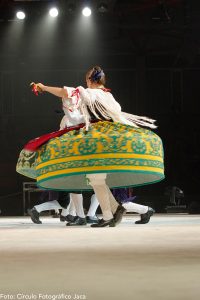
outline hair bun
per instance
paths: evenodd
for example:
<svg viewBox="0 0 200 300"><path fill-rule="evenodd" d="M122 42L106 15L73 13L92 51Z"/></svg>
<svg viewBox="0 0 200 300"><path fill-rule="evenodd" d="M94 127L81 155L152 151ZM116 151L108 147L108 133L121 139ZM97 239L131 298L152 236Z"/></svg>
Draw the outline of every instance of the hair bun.
<svg viewBox="0 0 200 300"><path fill-rule="evenodd" d="M104 77L104 73L102 69L100 67L98 70L95 66L93 73L92 71L91 77L92 81L97 82L100 80L103 75Z"/></svg>

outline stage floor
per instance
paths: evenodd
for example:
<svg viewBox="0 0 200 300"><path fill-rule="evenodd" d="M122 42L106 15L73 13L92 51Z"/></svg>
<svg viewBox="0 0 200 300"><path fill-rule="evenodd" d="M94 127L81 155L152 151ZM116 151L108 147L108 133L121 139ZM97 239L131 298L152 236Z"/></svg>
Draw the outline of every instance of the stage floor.
<svg viewBox="0 0 200 300"><path fill-rule="evenodd" d="M67 227L56 218L48 217L42 217L43 224L39 225L33 224L28 217L0 217L0 299L23 299L65 299L112 300L141 299L156 300L170 299L193 300L200 299L200 286L199 282L200 272L200 215L174 214L156 214L151 219L150 223L143 225L135 225L134 222L139 218L135 215L126 215L120 225L114 228L92 228L88 226L76 227Z"/></svg>

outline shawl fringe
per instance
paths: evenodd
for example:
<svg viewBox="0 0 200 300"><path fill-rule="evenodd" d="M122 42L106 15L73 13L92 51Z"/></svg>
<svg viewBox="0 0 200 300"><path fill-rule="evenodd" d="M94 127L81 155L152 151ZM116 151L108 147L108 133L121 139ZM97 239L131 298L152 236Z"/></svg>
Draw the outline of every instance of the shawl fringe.
<svg viewBox="0 0 200 300"><path fill-rule="evenodd" d="M98 101L91 103L91 101L88 105L88 106L93 115L98 119L100 119L99 114L98 116L97 111L107 120L108 120L112 119L113 121L123 123L137 128L141 127L145 127L153 129L157 128L158 127L154 124L156 120L149 118L145 116L140 116L131 114L124 112L114 111L112 107L108 108L109 107L106 108ZM87 131L90 125L90 115L86 105L81 100L80 108L82 112L85 119L86 127Z"/></svg>

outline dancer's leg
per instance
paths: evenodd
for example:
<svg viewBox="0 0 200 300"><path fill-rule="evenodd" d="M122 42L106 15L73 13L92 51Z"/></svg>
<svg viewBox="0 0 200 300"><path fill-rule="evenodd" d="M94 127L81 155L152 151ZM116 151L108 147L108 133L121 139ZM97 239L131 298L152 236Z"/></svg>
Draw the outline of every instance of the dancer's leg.
<svg viewBox="0 0 200 300"><path fill-rule="evenodd" d="M109 198L110 202L111 210L113 214L114 215L119 205L119 204L114 197L108 186L107 185L108 195L109 193Z"/></svg>
<svg viewBox="0 0 200 300"><path fill-rule="evenodd" d="M32 209L28 209L28 213L30 216L32 221L37 224L41 224L42 223L40 219L39 220L40 212L44 211L62 209L62 208L56 199L52 201L44 202L44 203L34 206Z"/></svg>
<svg viewBox="0 0 200 300"><path fill-rule="evenodd" d="M91 201L89 209L87 215L89 217L94 217L96 213L97 209L99 205L98 199L97 198L95 194L94 193L91 197L91 198L90 202Z"/></svg>
<svg viewBox="0 0 200 300"><path fill-rule="evenodd" d="M130 202L126 202L128 203L124 203L123 206L127 211L128 212L135 212L139 214L143 214L147 213L148 209L148 206L146 206Z"/></svg>
<svg viewBox="0 0 200 300"><path fill-rule="evenodd" d="M69 214L73 216L76 216L77 215L76 212L75 206L73 201L71 197L71 193L70 195L70 199L69 208Z"/></svg>
<svg viewBox="0 0 200 300"><path fill-rule="evenodd" d="M67 217L65 216L69 215L73 217L77 216L76 215L76 210L73 202L71 198L71 197L70 195L70 200L69 204L65 210L63 207L61 214L61 215Z"/></svg>
<svg viewBox="0 0 200 300"><path fill-rule="evenodd" d="M108 188L105 181L106 177L106 174L102 173L103 174L88 174L87 177L89 179L89 183L93 188L99 202L102 212L103 216L103 220L107 221L113 219L113 215L111 209L110 200L110 196L108 190Z"/></svg>
<svg viewBox="0 0 200 300"><path fill-rule="evenodd" d="M34 207L37 211L39 213L43 211L45 211L57 209L62 209L62 208L58 202L57 200L53 200L53 201L44 202L44 203L34 206Z"/></svg>
<svg viewBox="0 0 200 300"><path fill-rule="evenodd" d="M76 211L77 216L79 216L81 218L85 218L85 215L83 207L83 198L82 194L78 194L72 193L70 195L71 199L74 204Z"/></svg>
<svg viewBox="0 0 200 300"><path fill-rule="evenodd" d="M70 215L68 216L66 218L68 222L66 225L67 226L75 226L86 225L87 223L85 216L84 210L83 207L83 198L82 194L70 193L70 198L72 202L74 205L76 212L77 218L71 216ZM69 217L70 216L70 219Z"/></svg>

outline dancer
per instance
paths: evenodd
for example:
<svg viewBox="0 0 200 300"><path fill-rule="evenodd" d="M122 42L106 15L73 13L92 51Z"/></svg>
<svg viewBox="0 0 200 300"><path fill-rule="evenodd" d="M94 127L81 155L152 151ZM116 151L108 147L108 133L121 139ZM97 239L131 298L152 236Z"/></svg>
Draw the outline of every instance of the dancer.
<svg viewBox="0 0 200 300"><path fill-rule="evenodd" d="M70 214L66 216L66 222L67 220L66 226L78 226L82 225L93 224L98 223L98 219L99 220L96 216L96 212L99 205L99 203L97 199L93 194L91 198L90 199L90 205L86 215L85 216L85 211L83 207L83 195L81 194L70 194L70 196L73 204L74 203L75 203L75 207L76 217L71 216Z"/></svg>
<svg viewBox="0 0 200 300"><path fill-rule="evenodd" d="M152 208L144 205L141 205L136 203L128 202L127 202L122 204L124 208L125 208L127 212L131 212L138 213L140 216L140 220L135 221L135 224L145 224L149 222L151 217L152 217L155 212L156 211Z"/></svg>
<svg viewBox="0 0 200 300"><path fill-rule="evenodd" d="M98 219L95 215L97 208L99 204L96 197L91 197L90 207L87 213L86 217L83 206L83 197L82 193L76 193L70 192L72 193L68 194L70 198L70 202L66 210L61 205L57 200L50 199L46 202L42 204L35 206L31 209L28 210L28 214L30 215L33 222L39 224L43 223L39 218L41 211L47 211L53 209L62 209L60 217L61 222L67 221L66 226L79 226L88 224L98 223ZM65 110L64 108L65 114L60 123L60 130L62 130L69 127L83 122L83 118L78 109L73 110L75 111ZM56 199L55 194L59 192L54 191L50 191L50 195ZM37 90L34 91L37 93Z"/></svg>
<svg viewBox="0 0 200 300"><path fill-rule="evenodd" d="M44 188L59 189L87 190L93 188L101 206L103 217L98 224L93 224L92 227L114 226L121 221L125 209L117 203L109 188L118 187L134 186L158 182L164 178L163 155L162 143L159 137L150 130L138 127L141 126L156 128L154 121L145 117L141 117L132 115L122 112L119 104L114 98L108 89L105 88L105 75L103 71L100 67L96 66L87 72L86 77L87 89L82 87L74 88L67 87L61 88L46 86L40 83L34 85L36 91L48 92L62 99L64 111L69 111L74 112L78 110L83 119L83 123L77 122L78 126L74 126L38 138L30 142L25 146L20 155L17 166L17 171L27 176L34 176L37 180L38 185Z"/></svg>
<svg viewBox="0 0 200 300"><path fill-rule="evenodd" d="M66 195L66 192L64 197L59 197L58 195L63 192L48 191L49 195L49 199L50 200L38 205L35 205L32 209L28 209L28 213L30 216L32 221L37 224L42 224L42 221L40 219L40 213L44 211L55 210L61 210L60 219L61 222L67 222L66 226L76 226L98 223L98 219L96 216L96 211L99 205L97 198L93 194L90 201L90 205L86 217L83 208L82 194L72 193Z"/></svg>
<svg viewBox="0 0 200 300"><path fill-rule="evenodd" d="M73 203L69 199L69 194L67 193L55 191L49 190L51 191L47 191L48 195L48 200L43 203L34 206L32 209L28 209L27 211L33 222L37 224L42 224L42 222L40 219L40 213L44 211L55 210L61 210L60 218L60 222L66 220L66 216L70 213L72 215L76 215L75 210Z"/></svg>
<svg viewBox="0 0 200 300"><path fill-rule="evenodd" d="M135 220L135 224L144 224L148 223L155 212L155 211L153 208L143 205L131 202L134 200L135 200L136 196L133 196L133 192L132 189L128 188L124 188L122 189L113 189L112 192L116 200L121 203L124 208L125 208L127 212L131 212L136 213L140 215L140 220L136 221Z"/></svg>

